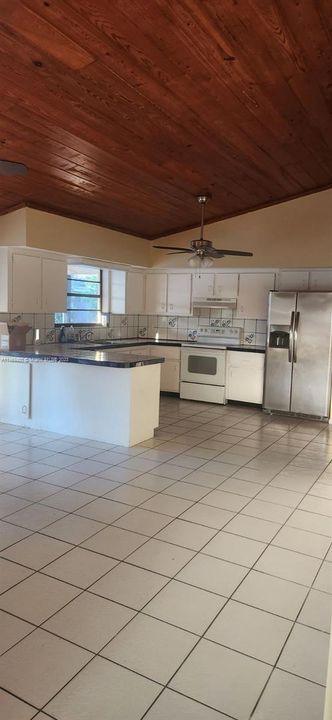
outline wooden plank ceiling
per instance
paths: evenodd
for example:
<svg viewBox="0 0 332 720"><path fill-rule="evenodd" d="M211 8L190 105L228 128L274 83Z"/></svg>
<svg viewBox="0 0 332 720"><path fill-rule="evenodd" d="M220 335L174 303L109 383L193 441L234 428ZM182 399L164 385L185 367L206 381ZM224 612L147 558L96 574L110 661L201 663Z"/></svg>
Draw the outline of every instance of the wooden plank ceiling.
<svg viewBox="0 0 332 720"><path fill-rule="evenodd" d="M0 0L0 159L24 162L30 169L25 177L0 177L0 212L24 203L152 238L198 224L199 214L193 195L208 189L214 194L206 212L209 220L222 218L332 186L332 0L132 0Z"/></svg>

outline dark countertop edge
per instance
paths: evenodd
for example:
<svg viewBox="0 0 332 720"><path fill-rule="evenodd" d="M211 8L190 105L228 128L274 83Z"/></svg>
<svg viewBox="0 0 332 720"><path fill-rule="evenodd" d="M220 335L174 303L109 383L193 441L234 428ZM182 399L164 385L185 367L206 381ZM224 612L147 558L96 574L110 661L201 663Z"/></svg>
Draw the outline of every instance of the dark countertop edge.
<svg viewBox="0 0 332 720"><path fill-rule="evenodd" d="M137 346L138 345L144 347L146 345L178 347L180 348L184 345L188 346L189 345L194 347L200 345L200 341L180 340L170 340L164 339L158 340L146 338L139 338L135 339L130 339L126 341L112 341L107 342L97 341L90 344L95 345L100 344L100 350L106 349L110 350L120 348ZM266 347L259 345L243 345L235 346L227 344L223 346L219 346L225 349L241 352L247 352L266 353ZM75 343L70 348L72 349L75 347ZM218 349L218 345L214 346Z"/></svg>
<svg viewBox="0 0 332 720"><path fill-rule="evenodd" d="M80 364L116 368L130 368L156 364L160 364L164 362L164 358L137 356L126 357L126 359L119 359L105 360L86 357L77 357L68 355L40 353L31 351L0 351L0 364L2 360L2 357L15 358L22 362L30 360L34 362L64 363L75 364Z"/></svg>

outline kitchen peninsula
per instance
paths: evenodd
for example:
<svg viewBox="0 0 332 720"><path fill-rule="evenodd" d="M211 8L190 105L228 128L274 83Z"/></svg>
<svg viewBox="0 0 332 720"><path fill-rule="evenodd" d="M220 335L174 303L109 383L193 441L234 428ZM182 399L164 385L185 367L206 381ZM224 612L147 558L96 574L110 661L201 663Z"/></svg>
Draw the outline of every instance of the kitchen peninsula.
<svg viewBox="0 0 332 720"><path fill-rule="evenodd" d="M24 351L0 351L0 422L20 425L34 429L50 431L129 447L152 437L159 423L160 366L164 361L162 357L151 357L105 350L79 349L66 346L46 345Z"/></svg>

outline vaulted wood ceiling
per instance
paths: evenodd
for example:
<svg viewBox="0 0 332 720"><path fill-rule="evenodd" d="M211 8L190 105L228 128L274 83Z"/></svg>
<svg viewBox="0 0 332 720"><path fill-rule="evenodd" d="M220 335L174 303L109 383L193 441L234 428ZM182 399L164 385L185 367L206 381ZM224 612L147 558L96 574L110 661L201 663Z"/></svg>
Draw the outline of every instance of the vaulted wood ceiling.
<svg viewBox="0 0 332 720"><path fill-rule="evenodd" d="M4 211L24 203L103 224L150 238L198 224L198 210L193 196L204 189L214 194L206 212L209 219L217 219L332 186L332 0L97 0L0 0L0 158L26 163L30 172L24 177L0 177L0 210Z"/></svg>

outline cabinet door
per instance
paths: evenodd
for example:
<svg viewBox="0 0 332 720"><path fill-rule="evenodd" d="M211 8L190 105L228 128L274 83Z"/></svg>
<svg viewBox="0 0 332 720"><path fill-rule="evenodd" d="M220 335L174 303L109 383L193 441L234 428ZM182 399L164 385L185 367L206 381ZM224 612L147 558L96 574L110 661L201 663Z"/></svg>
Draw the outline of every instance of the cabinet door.
<svg viewBox="0 0 332 720"><path fill-rule="evenodd" d="M238 274L226 273L216 273L214 277L214 294L216 297L227 298L236 298L238 294Z"/></svg>
<svg viewBox="0 0 332 720"><path fill-rule="evenodd" d="M127 272L126 281L126 314L144 314L144 275L140 273Z"/></svg>
<svg viewBox="0 0 332 720"><path fill-rule="evenodd" d="M318 291L332 291L332 270L326 270L324 271L311 271L309 281L309 290Z"/></svg>
<svg viewBox="0 0 332 720"><path fill-rule="evenodd" d="M274 290L274 284L275 278L274 273L245 273L240 274L239 287L238 303L236 315L239 317L255 319L267 319L268 313L268 297L269 291Z"/></svg>
<svg viewBox="0 0 332 720"><path fill-rule="evenodd" d="M214 275L211 273L194 273L192 276L192 295L193 299L199 298L203 298L212 297L214 290Z"/></svg>
<svg viewBox="0 0 332 720"><path fill-rule="evenodd" d="M261 404L263 396L264 364L265 353L259 353L232 351L227 351L226 392L226 398L232 400Z"/></svg>
<svg viewBox="0 0 332 720"><path fill-rule="evenodd" d="M12 259L12 283L11 306L11 311L15 313L19 312L32 313L36 313L41 312L42 280L41 259L40 257L21 254L13 254Z"/></svg>
<svg viewBox="0 0 332 720"><path fill-rule="evenodd" d="M57 259L42 259L42 295L41 308L42 312L50 313L59 312L66 312L67 308L67 262Z"/></svg>
<svg viewBox="0 0 332 720"><path fill-rule="evenodd" d="M146 276L146 293L145 310L146 314L152 314L156 315L161 314L161 315L166 313L167 283L167 274L157 274L159 273L152 274L148 273Z"/></svg>
<svg viewBox="0 0 332 720"><path fill-rule="evenodd" d="M161 382L160 387L161 391L168 392L180 393L180 363L177 361L166 360L161 366Z"/></svg>
<svg viewBox="0 0 332 720"><path fill-rule="evenodd" d="M126 272L119 270L111 270L109 280L110 285L109 289L111 301L110 304L110 312L114 314L125 314L126 310L125 306L126 294Z"/></svg>
<svg viewBox="0 0 332 720"><path fill-rule="evenodd" d="M309 282L309 271L280 271L277 278L277 289L281 291L303 291L308 290Z"/></svg>
<svg viewBox="0 0 332 720"><path fill-rule="evenodd" d="M169 314L180 315L189 315L191 310L191 273L181 274L168 274L168 292L167 311Z"/></svg>

